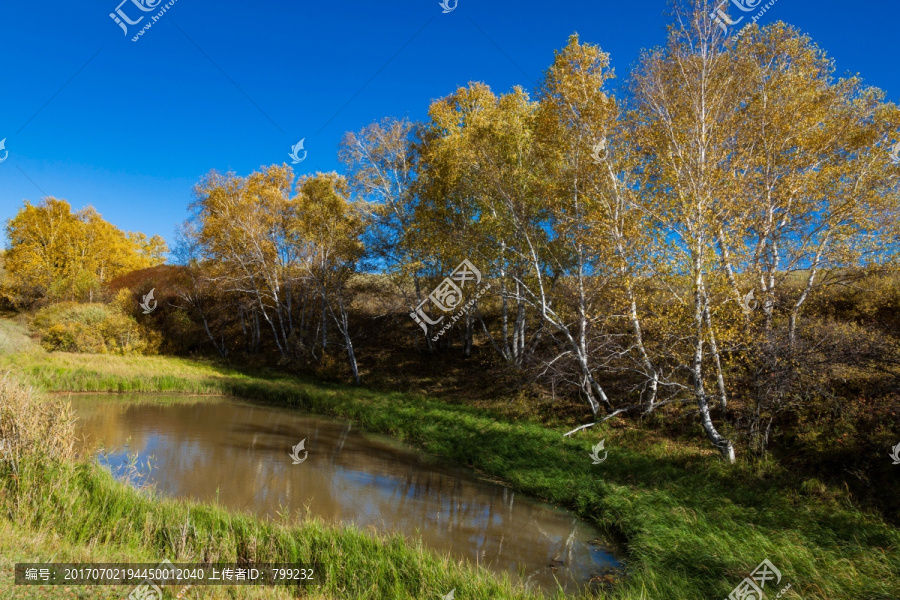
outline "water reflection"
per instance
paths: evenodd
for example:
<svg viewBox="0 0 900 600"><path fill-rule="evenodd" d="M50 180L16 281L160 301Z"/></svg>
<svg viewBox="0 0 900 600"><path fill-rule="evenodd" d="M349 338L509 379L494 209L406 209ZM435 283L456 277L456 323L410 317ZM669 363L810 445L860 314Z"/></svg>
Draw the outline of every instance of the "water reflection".
<svg viewBox="0 0 900 600"><path fill-rule="evenodd" d="M476 479L469 471L453 467L384 439L355 432L350 425L280 409L205 398L196 402L127 402L121 398L77 396L71 399L79 418L79 435L87 435L89 449L109 448L103 459L115 471L127 464L129 452L139 455L138 472L166 495L218 502L229 508L267 516L285 512L315 515L329 522L348 523L421 537L427 547L523 577L530 584L553 590L557 579L570 592L607 568L618 564L605 546L588 543L600 537L598 530L566 513L516 494L507 488ZM305 438L308 457L301 465L292 465L291 448ZM146 458L152 456L153 470L147 473Z"/></svg>

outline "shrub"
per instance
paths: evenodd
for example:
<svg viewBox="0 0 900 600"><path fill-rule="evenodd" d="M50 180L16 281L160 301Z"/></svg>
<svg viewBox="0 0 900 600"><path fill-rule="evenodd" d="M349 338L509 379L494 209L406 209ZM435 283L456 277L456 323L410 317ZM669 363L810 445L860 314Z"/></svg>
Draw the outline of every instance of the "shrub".
<svg viewBox="0 0 900 600"><path fill-rule="evenodd" d="M41 344L46 350L55 351L127 354L154 354L159 346L158 336L141 327L134 318L126 314L117 305L91 304L82 304L68 302L47 307L41 310L35 315L33 326L40 336Z"/></svg>

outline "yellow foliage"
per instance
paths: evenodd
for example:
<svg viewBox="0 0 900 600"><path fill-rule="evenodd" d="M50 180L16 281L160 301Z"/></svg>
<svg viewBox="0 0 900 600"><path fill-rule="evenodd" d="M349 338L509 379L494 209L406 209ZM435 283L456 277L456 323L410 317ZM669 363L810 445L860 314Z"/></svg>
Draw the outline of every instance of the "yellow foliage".
<svg viewBox="0 0 900 600"><path fill-rule="evenodd" d="M33 326L40 336L42 346L49 351L84 352L107 354L155 354L160 344L159 335L145 330L134 318L128 315L115 305L91 304L81 304L70 302L54 305L40 310L35 316Z"/></svg>
<svg viewBox="0 0 900 600"><path fill-rule="evenodd" d="M103 284L115 277L131 271L161 264L167 248L165 242L158 235L148 240L143 233L125 233L106 221L91 206L74 213L66 201L49 197L37 205L27 203L8 223L6 229L9 249L5 256L5 274L2 293L16 305L29 305L39 299L62 300L92 300Z"/></svg>

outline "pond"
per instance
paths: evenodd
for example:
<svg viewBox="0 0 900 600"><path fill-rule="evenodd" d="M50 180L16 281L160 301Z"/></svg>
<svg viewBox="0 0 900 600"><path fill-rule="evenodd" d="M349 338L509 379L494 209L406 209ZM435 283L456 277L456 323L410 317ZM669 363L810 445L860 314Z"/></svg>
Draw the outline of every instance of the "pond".
<svg viewBox="0 0 900 600"><path fill-rule="evenodd" d="M347 423L280 408L250 404L225 398L141 397L74 395L69 397L78 417L78 435L109 469L118 474L136 455L137 481L151 484L164 495L217 503L230 509L268 517L288 511L293 515L311 515L331 523L350 524L420 538L427 548L500 571L506 571L533 587L545 590L557 589L556 581L568 592L575 592L595 576L621 566L596 528L564 511L522 496L503 486L480 479L473 471L454 466L380 436L360 433ZM296 452L299 464L289 455L302 440L304 448Z"/></svg>

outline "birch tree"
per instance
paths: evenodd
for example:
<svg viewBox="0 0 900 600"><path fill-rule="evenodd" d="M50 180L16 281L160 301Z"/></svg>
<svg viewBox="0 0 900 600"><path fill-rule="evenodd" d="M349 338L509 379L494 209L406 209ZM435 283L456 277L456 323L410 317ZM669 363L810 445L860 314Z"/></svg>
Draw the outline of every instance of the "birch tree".
<svg viewBox="0 0 900 600"><path fill-rule="evenodd" d="M579 42L578 36L572 36L565 48L557 52L553 64L547 71L540 89L536 128L536 149L540 166L539 189L548 206L547 224L552 228L553 238L547 249L552 270L564 276L566 285L559 290L559 301L555 302L542 268L540 255L531 238L525 237L522 255L529 259L534 285L523 285L524 296L539 310L542 319L554 330L563 350L577 366L581 389L595 415L602 409L612 415L618 408L608 396L598 377L601 372L608 374L605 348L610 314L603 301L607 294L612 273L607 264L609 246L607 237L596 235L599 197L592 192L589 182L597 166L595 158L607 144L617 117L617 104L605 91L607 83L614 75L609 65L609 55L596 46Z"/></svg>
<svg viewBox="0 0 900 600"><path fill-rule="evenodd" d="M533 184L536 174L533 145L536 105L521 88L498 97L484 84L471 84L431 106L431 120L422 154L426 169L423 175L423 209L419 216L439 224L428 232L458 253L464 252L482 265L491 265L500 313L499 331L491 331L479 310L475 311L484 332L495 350L510 364L522 367L526 351L526 313L528 306L521 292L521 283L527 276L529 262L520 255L519 246L524 231L531 236L537 235L544 210Z"/></svg>
<svg viewBox="0 0 900 600"><path fill-rule="evenodd" d="M668 297L663 334L668 348L665 360L683 375L673 381L695 400L704 434L728 461L736 460L733 441L721 434L712 417L712 400L722 408L728 403L723 364L714 324L717 296L722 286L720 272L716 268L715 243L719 225L728 209L722 203L726 169L735 141L735 126L742 98L737 80L740 74L725 46L722 29L709 17L710 3L699 0L692 5L677 7L666 47L646 53L632 79L635 102L635 140L647 155L643 207L657 225L653 276Z"/></svg>
<svg viewBox="0 0 900 600"><path fill-rule="evenodd" d="M221 267L214 269L216 283L225 290L249 296L272 332L274 341L282 358L288 358L291 352L289 341L294 333L295 323L293 318L297 293L303 284L297 245L293 243L292 234L296 219L296 204L290 201L294 175L288 166L273 166L242 179L231 173L224 175L212 172L195 187L196 200L192 205L198 225L198 236L206 259Z"/></svg>
<svg viewBox="0 0 900 600"><path fill-rule="evenodd" d="M410 234L417 226L414 215L417 199L415 184L417 175L418 149L415 141L417 125L405 119L385 118L358 131L345 134L339 150L339 158L346 167L348 183L367 219L365 236L367 260L372 269L384 273L392 282L409 310L413 311L423 298L422 265L416 246L409 241ZM424 339L430 350L433 344L427 333ZM412 295L408 285L412 281Z"/></svg>
<svg viewBox="0 0 900 600"><path fill-rule="evenodd" d="M469 133L474 123L484 118L485 114L496 101L496 97L487 85L476 83L459 89L448 97L432 103L429 110L430 122L423 128L418 145L419 167L416 186L417 202L415 213L415 226L408 234L409 243L418 249L419 264L430 285L436 284L466 257L485 271L497 255L495 247L485 234L484 226L491 216L480 203L482 196L477 182ZM470 352L474 333L474 317L479 311L477 307L466 315L464 333L464 352ZM434 323L426 323L430 337ZM445 344L450 344L450 337L445 337Z"/></svg>
<svg viewBox="0 0 900 600"><path fill-rule="evenodd" d="M735 158L728 170L729 218L717 231L717 250L735 302L758 289L759 311L746 310L746 317L759 331L753 342L754 355L753 392L754 409L750 417L752 442L758 451L764 451L774 414L786 407L793 385L795 366L804 362L800 331L801 318L809 298L825 287L846 284L896 256L896 247L885 239L898 207L898 182L882 143L900 126L896 107L885 103L882 91L864 86L858 76L835 80L833 62L807 37L781 22L762 28L751 27L730 50L740 64L742 100L735 135Z"/></svg>
<svg viewBox="0 0 900 600"><path fill-rule="evenodd" d="M310 281L314 282L316 291L322 301L323 319L331 317L340 334L351 372L358 386L361 382L350 329L349 306L352 300L351 280L364 253L362 238L364 231L364 220L358 207L349 201L349 186L346 179L334 173L319 174L300 179L296 201L296 219L292 228L293 241L302 260L303 267Z"/></svg>

